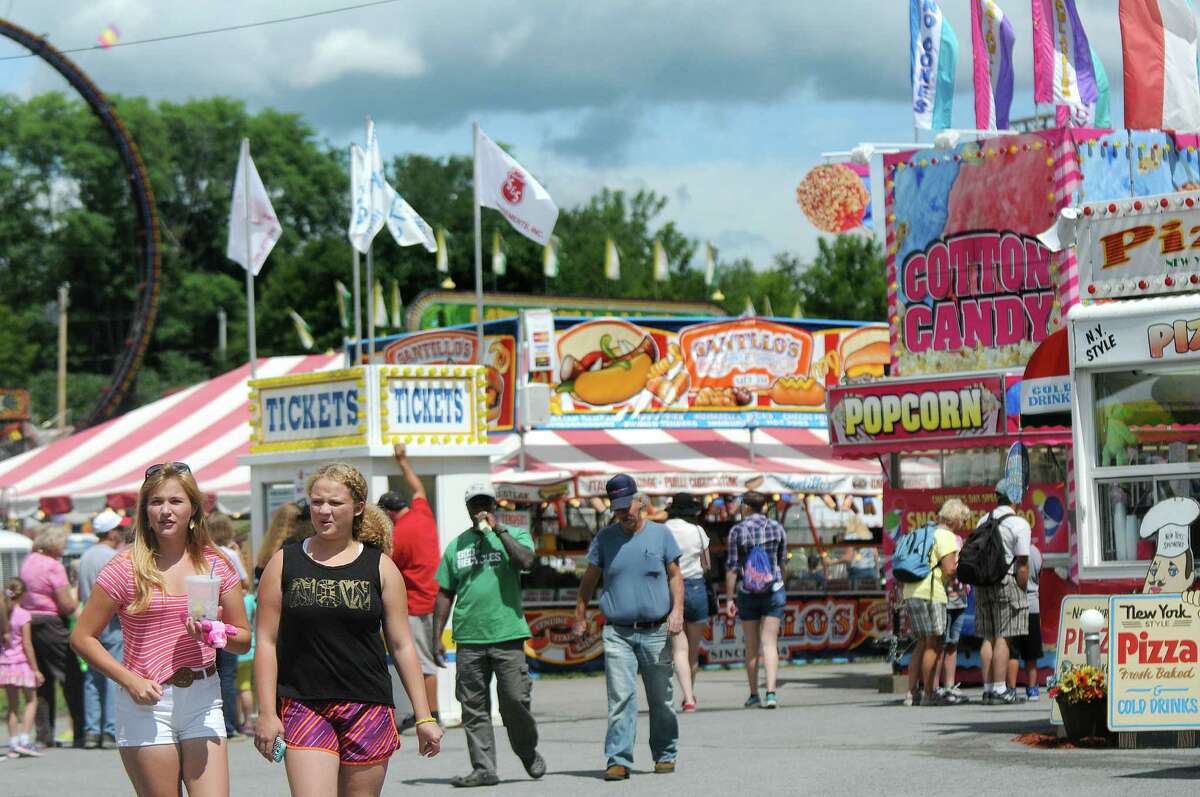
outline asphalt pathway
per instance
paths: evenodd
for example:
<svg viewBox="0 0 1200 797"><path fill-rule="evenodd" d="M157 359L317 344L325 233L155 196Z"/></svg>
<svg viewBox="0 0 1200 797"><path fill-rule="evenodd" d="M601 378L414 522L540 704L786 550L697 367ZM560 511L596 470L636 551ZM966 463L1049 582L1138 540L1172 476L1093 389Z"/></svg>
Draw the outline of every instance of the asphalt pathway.
<svg viewBox="0 0 1200 797"><path fill-rule="evenodd" d="M549 772L540 782L531 782L508 747L502 728L497 728L502 784L479 792L501 795L564 795L575 797L597 794L714 795L918 795L1102 795L1195 794L1200 777L1200 750L1036 750L1012 741L1020 733L1049 730L1047 702L1010 706L903 707L897 695L880 694L875 686L887 667L879 663L787 667L781 673L779 710L742 709L747 690L742 671L701 672L698 713L681 716L680 766L674 775L654 775L648 751L646 714L640 715L634 776L629 782L607 783L602 780L605 703L603 678L541 679L534 686L534 702ZM131 794L116 751L52 750L41 758L0 761L0 796L80 795L98 797ZM440 756L429 761L416 755L411 732L391 764L384 794L459 792L448 785L451 777L469 770L462 731L449 729ZM283 768L265 763L247 741L230 742L232 795L288 795Z"/></svg>

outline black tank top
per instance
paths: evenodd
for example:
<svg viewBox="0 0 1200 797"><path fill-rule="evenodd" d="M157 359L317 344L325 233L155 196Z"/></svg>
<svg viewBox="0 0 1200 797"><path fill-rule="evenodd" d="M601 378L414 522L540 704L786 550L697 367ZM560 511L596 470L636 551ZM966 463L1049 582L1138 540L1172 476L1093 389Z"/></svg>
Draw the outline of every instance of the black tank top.
<svg viewBox="0 0 1200 797"><path fill-rule="evenodd" d="M383 613L379 567L381 551L367 545L353 562L339 566L328 566L312 561L298 542L285 545L281 580L282 601L277 644L278 680L277 695L305 701L334 700L393 705L391 682L387 668L385 648L381 632Z"/></svg>

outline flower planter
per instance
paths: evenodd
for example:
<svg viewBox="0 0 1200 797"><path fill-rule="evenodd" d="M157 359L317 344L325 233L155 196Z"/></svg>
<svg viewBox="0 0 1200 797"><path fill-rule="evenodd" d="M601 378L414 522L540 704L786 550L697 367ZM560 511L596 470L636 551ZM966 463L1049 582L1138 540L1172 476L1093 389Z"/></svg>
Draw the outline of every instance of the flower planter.
<svg viewBox="0 0 1200 797"><path fill-rule="evenodd" d="M1071 740L1077 740L1088 737L1106 737L1111 736L1106 724L1107 700L1096 700L1072 703L1061 700L1057 700L1066 734Z"/></svg>

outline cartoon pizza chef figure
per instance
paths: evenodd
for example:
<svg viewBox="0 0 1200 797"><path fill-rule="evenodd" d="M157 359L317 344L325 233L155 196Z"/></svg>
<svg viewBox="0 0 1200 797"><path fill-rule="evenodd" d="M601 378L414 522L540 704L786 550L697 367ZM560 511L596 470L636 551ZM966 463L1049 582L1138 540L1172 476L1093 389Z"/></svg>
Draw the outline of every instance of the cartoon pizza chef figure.
<svg viewBox="0 0 1200 797"><path fill-rule="evenodd" d="M1191 498L1175 497L1158 502L1147 512L1140 525L1139 534L1143 539L1157 534L1156 553L1149 567L1143 587L1144 594L1179 593L1190 590L1195 576L1194 557L1192 552L1190 527L1200 516L1200 503Z"/></svg>

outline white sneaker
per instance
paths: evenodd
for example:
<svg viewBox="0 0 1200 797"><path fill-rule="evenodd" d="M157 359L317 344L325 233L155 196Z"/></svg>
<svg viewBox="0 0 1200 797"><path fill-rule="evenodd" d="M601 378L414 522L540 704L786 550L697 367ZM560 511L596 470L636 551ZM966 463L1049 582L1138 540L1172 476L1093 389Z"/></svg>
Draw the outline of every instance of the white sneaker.
<svg viewBox="0 0 1200 797"><path fill-rule="evenodd" d="M912 692L907 692L905 696L903 701L903 705L910 707L914 705L914 697Z"/></svg>

